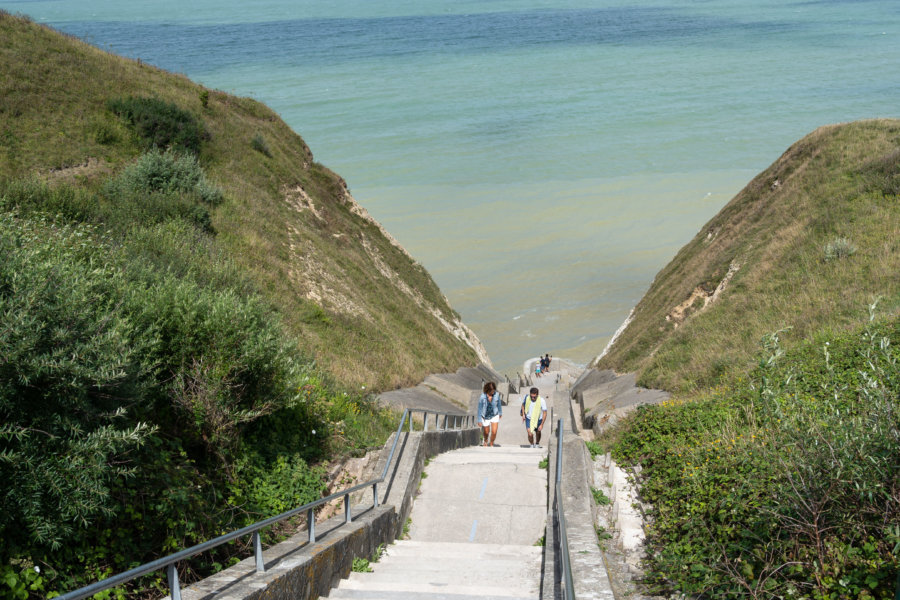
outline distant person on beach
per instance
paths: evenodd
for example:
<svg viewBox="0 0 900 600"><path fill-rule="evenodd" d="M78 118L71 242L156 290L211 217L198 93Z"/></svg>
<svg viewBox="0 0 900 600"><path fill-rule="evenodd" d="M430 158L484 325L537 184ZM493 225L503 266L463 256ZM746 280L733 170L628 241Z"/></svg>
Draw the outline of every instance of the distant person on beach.
<svg viewBox="0 0 900 600"><path fill-rule="evenodd" d="M497 391L495 382L488 382L484 383L483 392L479 398L478 407L478 414L479 422L483 430L483 446L493 446L498 432L499 422L502 415L502 404L500 395Z"/></svg>
<svg viewBox="0 0 900 600"><path fill-rule="evenodd" d="M538 388L532 387L528 395L523 398L520 413L525 424L529 443L532 448L540 447L541 432L546 416L547 408L545 399L539 396L539 392Z"/></svg>

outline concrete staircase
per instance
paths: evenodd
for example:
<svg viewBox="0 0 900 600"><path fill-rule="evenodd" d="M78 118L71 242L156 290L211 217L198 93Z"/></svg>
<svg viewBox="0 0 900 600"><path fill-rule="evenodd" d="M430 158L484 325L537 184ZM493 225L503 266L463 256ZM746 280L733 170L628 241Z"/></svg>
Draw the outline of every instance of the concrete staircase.
<svg viewBox="0 0 900 600"><path fill-rule="evenodd" d="M534 544L544 535L547 511L547 470L540 468L541 460L547 456L547 448L530 448L516 407L505 407L494 447L467 447L437 455L427 464L410 516L409 541L399 541L387 547L378 561L371 563L372 573L351 573L327 597L368 600L467 600L535 600L541 596L541 574L543 547Z"/></svg>
<svg viewBox="0 0 900 600"><path fill-rule="evenodd" d="M378 562L371 564L372 573L353 573L329 594L330 599L390 600L534 600L540 593L541 547L529 546L468 543L399 541L387 548Z"/></svg>

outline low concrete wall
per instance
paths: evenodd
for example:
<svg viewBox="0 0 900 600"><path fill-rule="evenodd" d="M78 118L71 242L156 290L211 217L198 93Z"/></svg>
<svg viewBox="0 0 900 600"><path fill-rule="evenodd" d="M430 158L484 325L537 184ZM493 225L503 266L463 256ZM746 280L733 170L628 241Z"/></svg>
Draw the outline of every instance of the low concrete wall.
<svg viewBox="0 0 900 600"><path fill-rule="evenodd" d="M597 599L613 600L614 595L607 571L605 558L598 544L594 521L594 502L589 483L593 481L593 465L583 440L576 435L563 431L563 475L561 481L564 513L566 518L566 529L576 597L580 600Z"/></svg>
<svg viewBox="0 0 900 600"><path fill-rule="evenodd" d="M462 430L401 433L386 483L379 484L379 506L374 508L371 488L354 495L353 521L344 524L343 514L316 525L316 543L308 544L308 532L303 531L263 552L266 572L257 574L253 556L211 577L185 588L181 594L186 600L306 600L327 594L340 579L349 575L354 557L372 557L378 545L390 543L398 537L411 510L412 500L418 488L425 460L442 452L479 443L481 438L480 428ZM371 473L362 480L372 479L382 474L395 434L388 441Z"/></svg>
<svg viewBox="0 0 900 600"><path fill-rule="evenodd" d="M308 534L305 530L263 552L266 572L256 573L255 560L252 556L217 574L185 588L182 592L184 600L218 600L307 599L325 595L341 578L350 574L353 557L371 556L379 544L393 538L395 512L392 506L354 510L354 520L348 524L343 522L343 515L316 524L317 542L308 544Z"/></svg>

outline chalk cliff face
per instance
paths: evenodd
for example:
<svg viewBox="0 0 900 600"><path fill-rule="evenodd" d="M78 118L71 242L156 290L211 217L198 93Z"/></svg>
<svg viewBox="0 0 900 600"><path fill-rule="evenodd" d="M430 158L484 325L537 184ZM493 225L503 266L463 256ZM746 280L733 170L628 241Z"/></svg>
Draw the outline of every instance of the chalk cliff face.
<svg viewBox="0 0 900 600"><path fill-rule="evenodd" d="M715 383L724 372L744 370L755 363L765 335L781 330L782 343L790 344L828 330L852 329L868 318L868 308L877 298L879 315L891 315L900 310L900 293L896 275L900 262L897 242L900 233L900 120L873 120L821 127L790 147L778 160L755 178L689 241L659 274L602 356L593 362L596 367L639 372L641 385L686 391Z"/></svg>
<svg viewBox="0 0 900 600"><path fill-rule="evenodd" d="M153 97L193 116L203 129L203 142L196 155L209 180L224 192L224 201L208 210L216 249L224 254L268 301L303 348L340 381L382 390L419 382L427 373L449 371L489 359L482 344L455 312L428 273L352 198L343 179L316 162L303 140L270 109L255 101L204 88L188 79L135 61L123 59L24 19L0 12L0 72L0 114L6 140L15 140L14 148L0 154L0 178L42 177L53 184L97 190L145 151L147 146L110 106L110 100Z"/></svg>
<svg viewBox="0 0 900 600"><path fill-rule="evenodd" d="M426 294L434 295L434 290L413 286L425 284L424 288L429 288L435 284L427 285L430 278L422 265L415 260L403 246L354 199L344 183L337 201L348 209L350 213L362 221L368 231L367 235L360 236L358 240L374 271L393 286L420 310L435 319L439 325L454 337L468 345L475 353L479 361L490 364L490 360L482 343L454 311L449 310L449 302L443 293L429 299ZM365 300L354 301L355 294L349 287L350 281L340 281L331 274L320 261L305 261L302 252L296 255L293 274L299 288L306 290L306 298L332 311L360 317L370 322L374 320L377 312L363 307ZM324 222L324 218L317 208L314 201L298 186L288 192L287 198L301 213L308 209L309 215ZM390 258L410 264L415 271L426 276L427 280L421 282L409 281L389 263ZM339 240L344 238L344 234L332 234ZM381 240L385 240L391 245L385 246ZM389 257L385 254L395 254L399 256Z"/></svg>

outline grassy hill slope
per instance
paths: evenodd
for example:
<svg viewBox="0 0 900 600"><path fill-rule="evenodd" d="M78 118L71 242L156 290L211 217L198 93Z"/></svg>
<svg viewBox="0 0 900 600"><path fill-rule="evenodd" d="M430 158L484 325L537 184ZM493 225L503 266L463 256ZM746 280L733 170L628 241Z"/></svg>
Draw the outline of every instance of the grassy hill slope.
<svg viewBox="0 0 900 600"><path fill-rule="evenodd" d="M385 389L418 382L428 373L451 370L487 357L479 341L461 322L427 272L388 236L351 198L344 180L314 161L308 146L274 112L256 101L206 89L188 79L136 61L118 57L24 19L0 13L0 181L37 176L54 184L95 191L148 148L145 141L108 107L109 101L131 98L156 98L193 115L201 124L204 138L197 157L210 181L224 192L224 201L209 210L218 248L237 265L280 313L285 324L307 352L342 383Z"/></svg>
<svg viewBox="0 0 900 600"><path fill-rule="evenodd" d="M821 127L791 147L734 198L661 271L635 309L632 320L606 354L594 362L596 367L638 372L641 385L684 391L704 388L730 370L746 371L753 363L764 335L782 329L781 341L788 346L822 331L846 331L867 320L867 305L880 296L879 313L890 316L900 310L900 158L900 120L874 120Z"/></svg>

